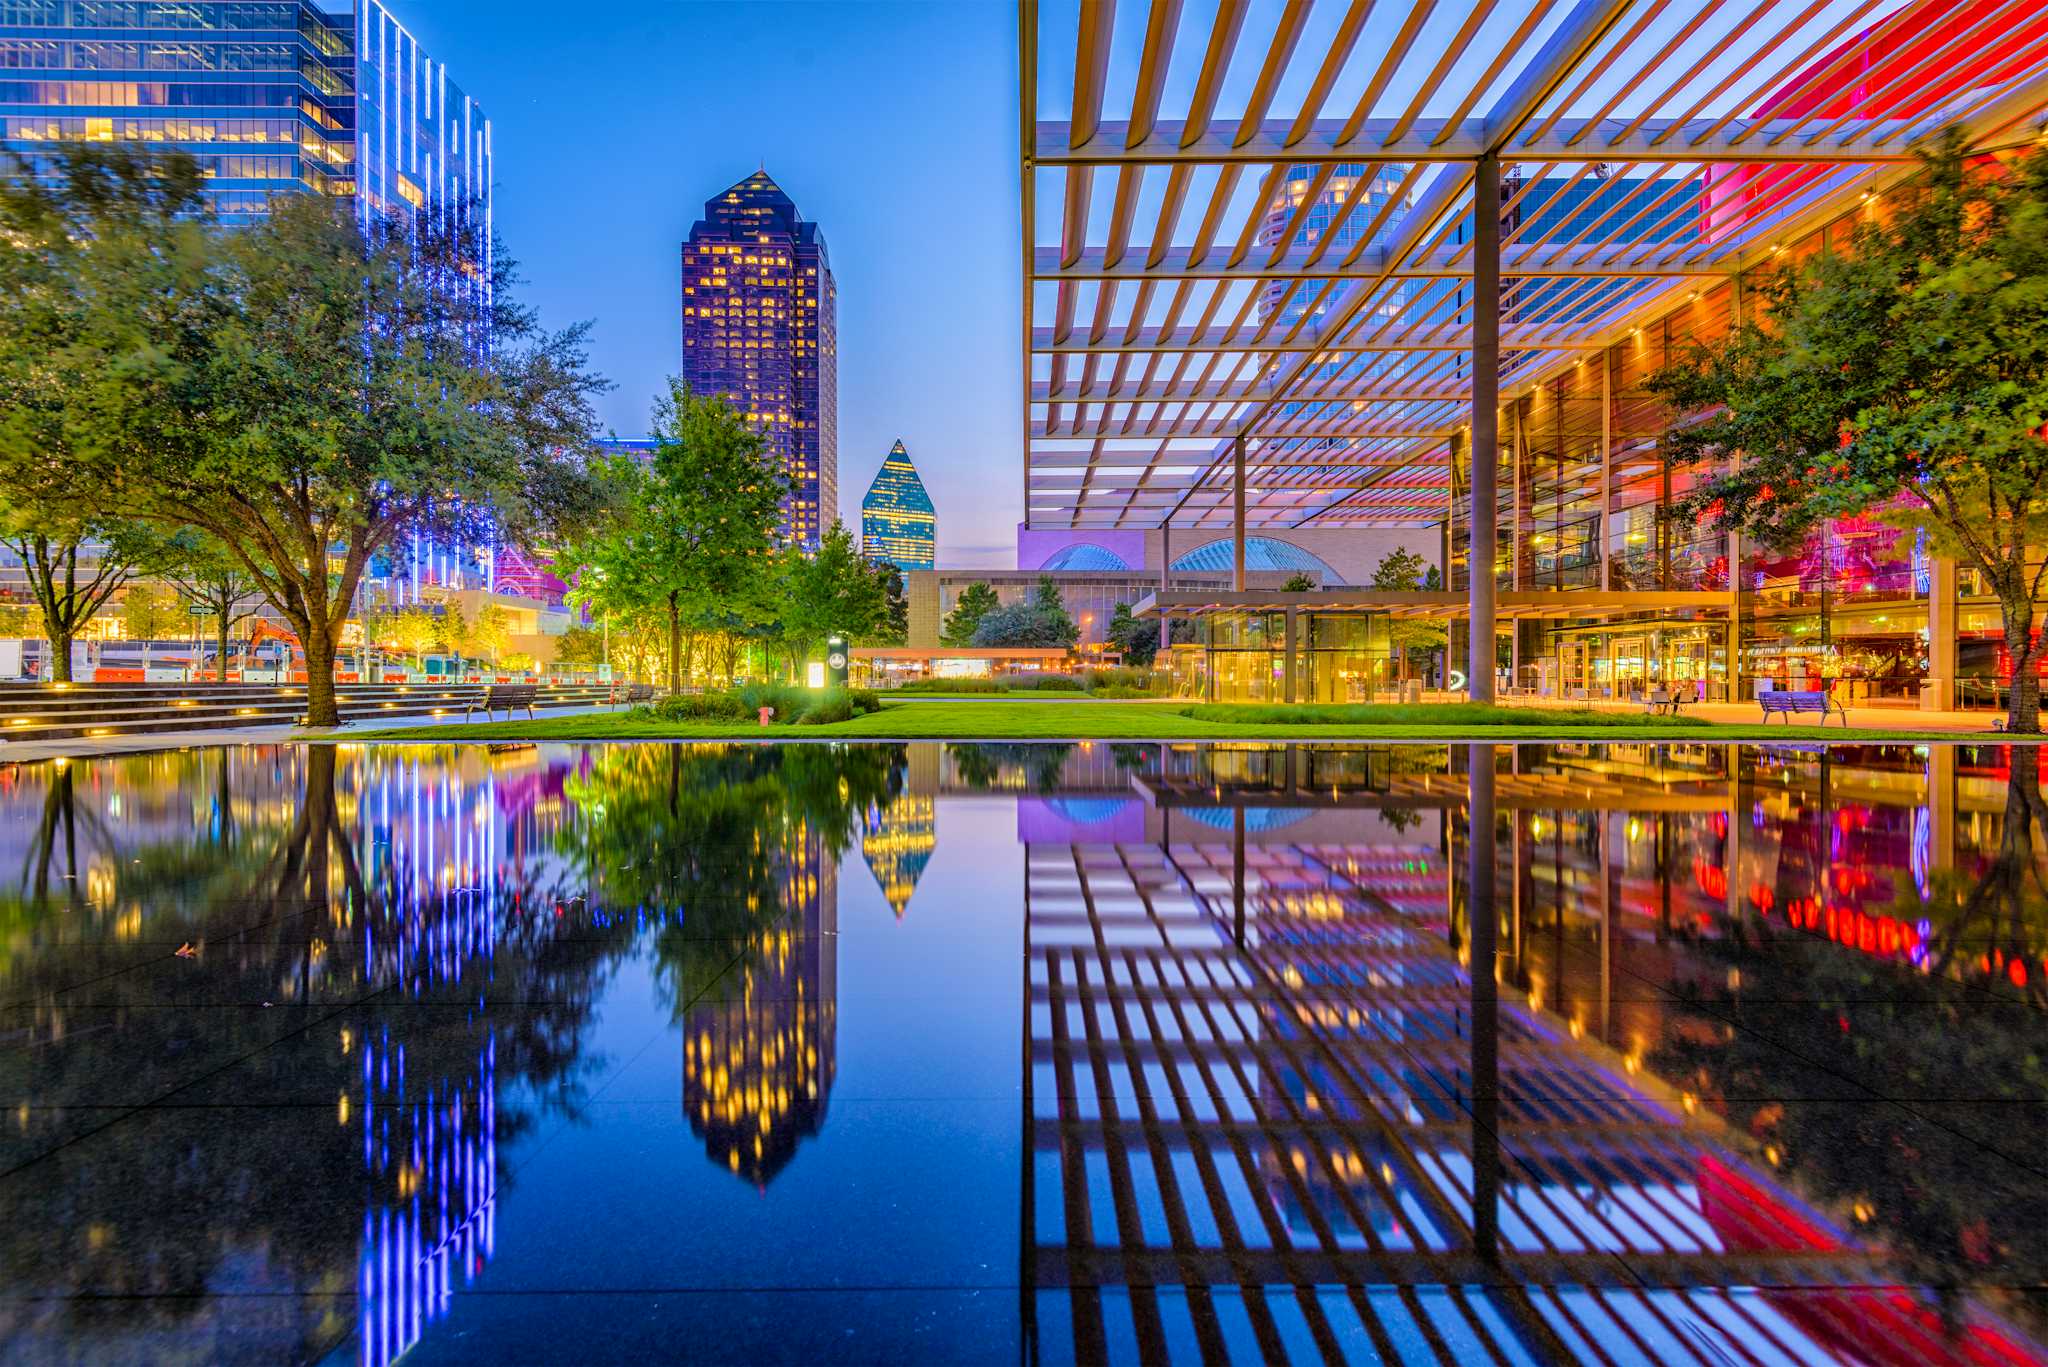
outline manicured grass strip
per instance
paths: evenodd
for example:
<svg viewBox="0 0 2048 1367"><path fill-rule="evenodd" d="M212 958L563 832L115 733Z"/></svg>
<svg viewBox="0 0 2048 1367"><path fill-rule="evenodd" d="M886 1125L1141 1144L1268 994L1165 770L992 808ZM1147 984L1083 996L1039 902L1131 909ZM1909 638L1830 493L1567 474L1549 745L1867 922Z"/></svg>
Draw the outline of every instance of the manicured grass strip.
<svg viewBox="0 0 2048 1367"><path fill-rule="evenodd" d="M1670 732L1723 729L1722 725L1700 718L1586 708L1521 707L1468 702L1407 704L1198 704L1179 709L1186 718L1222 724L1373 727L1476 727L1550 730L1557 727L1626 731Z"/></svg>
<svg viewBox="0 0 2048 1367"><path fill-rule="evenodd" d="M1484 724L1467 722L1273 723L1208 718L1189 714L1226 708L1118 702L976 700L968 701L890 701L878 712L823 726L664 722L631 713L593 714L491 723L336 733L335 740L422 743L450 741L732 739L818 740L849 739L1022 740L1331 740L1596 739L1868 743L1881 740L1946 741L1990 739L1984 734L1853 730L1815 725L1732 725L1615 714L1634 724L1620 727L1599 713L1600 723ZM1423 709L1358 709L1391 712L1427 710Z"/></svg>

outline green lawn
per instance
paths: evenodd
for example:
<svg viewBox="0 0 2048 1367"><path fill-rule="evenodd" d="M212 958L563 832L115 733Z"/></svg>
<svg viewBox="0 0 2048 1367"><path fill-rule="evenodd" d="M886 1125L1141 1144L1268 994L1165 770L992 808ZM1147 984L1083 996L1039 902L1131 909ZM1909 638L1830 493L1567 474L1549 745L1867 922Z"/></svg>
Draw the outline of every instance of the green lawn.
<svg viewBox="0 0 2048 1367"><path fill-rule="evenodd" d="M1039 739L1179 740L1512 739L1828 740L1850 742L1881 740L1968 740L1971 734L1854 730L1810 724L1733 725L1633 713L1455 704L1392 705L1324 708L978 698L964 701L888 701L881 712L820 726L664 722L630 712L340 733L339 739L426 743L455 740L858 739L1022 740Z"/></svg>

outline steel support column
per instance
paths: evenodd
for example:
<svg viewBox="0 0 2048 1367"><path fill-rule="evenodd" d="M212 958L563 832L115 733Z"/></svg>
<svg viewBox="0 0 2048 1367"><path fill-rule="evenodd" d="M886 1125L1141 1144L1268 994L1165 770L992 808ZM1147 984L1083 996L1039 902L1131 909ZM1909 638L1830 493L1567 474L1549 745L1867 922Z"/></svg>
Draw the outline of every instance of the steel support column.
<svg viewBox="0 0 2048 1367"><path fill-rule="evenodd" d="M1957 565L1954 560L1941 557L1929 557L1928 635L1929 665L1921 695L1922 709L1943 711L1956 707L1957 653Z"/></svg>
<svg viewBox="0 0 2048 1367"><path fill-rule="evenodd" d="M1246 589L1245 568L1246 534L1245 439L1241 435L1235 439L1233 449L1233 588L1240 593Z"/></svg>
<svg viewBox="0 0 2048 1367"><path fill-rule="evenodd" d="M1162 600L1160 615L1158 644L1162 652L1170 647L1170 617L1163 605L1163 596L1170 587L1170 569L1172 561L1170 520L1162 522L1160 529L1160 578L1159 583Z"/></svg>
<svg viewBox="0 0 2048 1367"><path fill-rule="evenodd" d="M1500 167L1498 157L1490 152L1477 160L1474 189L1472 332L1471 496L1469 570L1468 698L1476 703L1495 701L1496 541L1498 460L1498 386L1500 275Z"/></svg>

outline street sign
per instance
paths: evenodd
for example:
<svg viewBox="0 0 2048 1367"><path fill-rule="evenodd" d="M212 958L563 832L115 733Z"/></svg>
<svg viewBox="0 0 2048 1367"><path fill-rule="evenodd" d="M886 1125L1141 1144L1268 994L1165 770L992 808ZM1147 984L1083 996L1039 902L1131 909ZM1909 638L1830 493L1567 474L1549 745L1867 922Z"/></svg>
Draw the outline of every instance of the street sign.
<svg viewBox="0 0 2048 1367"><path fill-rule="evenodd" d="M187 611L190 616L201 617L216 615L216 609L211 605L195 603L188 605Z"/></svg>

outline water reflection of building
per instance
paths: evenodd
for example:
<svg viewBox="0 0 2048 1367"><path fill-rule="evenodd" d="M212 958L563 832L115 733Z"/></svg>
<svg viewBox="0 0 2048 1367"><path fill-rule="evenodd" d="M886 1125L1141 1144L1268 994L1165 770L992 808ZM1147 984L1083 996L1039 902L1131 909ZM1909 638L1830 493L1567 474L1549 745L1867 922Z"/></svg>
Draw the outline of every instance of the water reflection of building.
<svg viewBox="0 0 2048 1367"><path fill-rule="evenodd" d="M778 881L784 915L746 944L733 946L739 957L708 998L686 1011L681 1107L694 1133L703 1139L708 1157L751 1183L765 1187L794 1157L801 1140L817 1135L824 1123L835 1070L837 982L837 862L815 832L800 827L786 842Z"/></svg>
<svg viewBox="0 0 2048 1367"><path fill-rule="evenodd" d="M1300 1343L1306 1355L1445 1362L1585 1359L1595 1344L1647 1361L2033 1361L2039 1349L1975 1301L1937 1305L1911 1289L1858 1225L1871 1215L1816 1207L1760 1147L1717 1121L1687 1080L1655 1077L1629 1011L1663 1012L1677 1030L1699 1028L1658 994L1616 989L1628 953L1671 953L1669 932L1730 923L1724 868L1751 868L1745 826L1808 851L1777 859L1765 886L1809 886L1841 920L1867 890L1826 875L1854 860L1875 880L1913 868L1916 829L1952 830L1971 784L1899 748L1847 763L1788 753L1621 755L1525 746L1495 778L1502 877L1484 938L1464 903L1466 775L1446 770L1442 754L1358 756L1349 782L1343 759L1286 752L1161 754L1139 783L1167 813L1151 842L1041 843L1028 847L1025 927L1031 1039L1024 1082L1032 1157L1023 1167L1027 1357L1163 1361L1182 1343L1222 1357ZM1500 966L1499 987L1468 971L1475 938ZM1323 837L1328 813L1351 815L1356 833ZM1638 958L1636 978L1663 981L1658 964ZM1826 953L1873 953L1859 940Z"/></svg>
<svg viewBox="0 0 2048 1367"><path fill-rule="evenodd" d="M895 915L901 919L936 848L936 797L907 791L871 809L862 822L861 854Z"/></svg>

